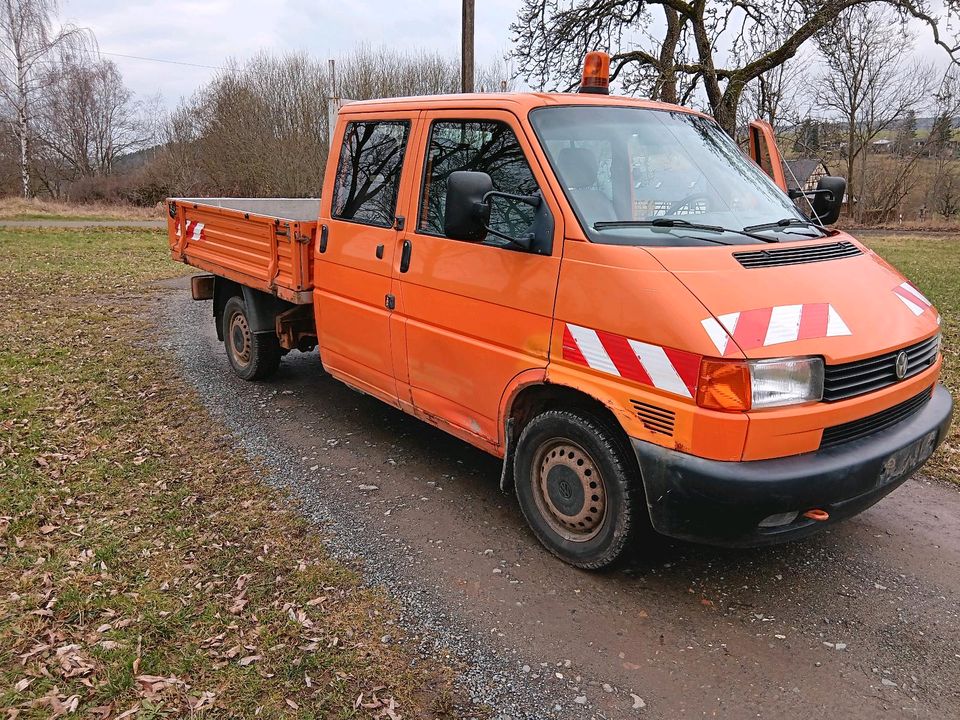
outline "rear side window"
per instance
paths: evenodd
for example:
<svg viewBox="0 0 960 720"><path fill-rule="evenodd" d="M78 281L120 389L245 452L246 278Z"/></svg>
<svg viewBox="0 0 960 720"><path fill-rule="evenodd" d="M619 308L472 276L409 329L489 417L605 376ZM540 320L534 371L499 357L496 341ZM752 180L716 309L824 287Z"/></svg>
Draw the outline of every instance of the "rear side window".
<svg viewBox="0 0 960 720"><path fill-rule="evenodd" d="M409 123L404 121L382 121L378 122L352 122L347 125L341 149L335 183L331 214L336 218L390 228L394 223L399 184L404 154L409 133Z"/></svg>
<svg viewBox="0 0 960 720"><path fill-rule="evenodd" d="M418 231L443 236L447 178L452 172L461 170L480 171L489 174L496 190L518 194L532 194L538 190L537 184L515 134L509 126L499 121L437 121L432 125L427 156L427 162L418 223ZM511 201L496 199L490 221L491 228L514 237L526 234L530 230L536 210L528 205ZM490 235L486 242L490 244L506 244L503 240Z"/></svg>

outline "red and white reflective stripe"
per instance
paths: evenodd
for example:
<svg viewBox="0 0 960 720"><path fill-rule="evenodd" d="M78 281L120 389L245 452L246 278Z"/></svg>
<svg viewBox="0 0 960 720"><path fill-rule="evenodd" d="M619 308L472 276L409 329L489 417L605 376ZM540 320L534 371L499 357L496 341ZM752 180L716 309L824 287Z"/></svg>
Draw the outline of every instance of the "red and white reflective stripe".
<svg viewBox="0 0 960 720"><path fill-rule="evenodd" d="M905 282L894 288L893 292L914 315L919 316L928 308L932 307L932 303L916 288L908 282Z"/></svg>
<svg viewBox="0 0 960 720"><path fill-rule="evenodd" d="M807 303L770 307L730 313L702 320L702 325L722 357L736 354L737 347L743 351L802 340L851 335L851 331L835 309L829 303Z"/></svg>
<svg viewBox="0 0 960 720"><path fill-rule="evenodd" d="M631 380L688 398L693 397L699 372L700 355L664 347L627 338L623 336L567 323L564 327L562 356L565 360L590 367L601 372Z"/></svg>
<svg viewBox="0 0 960 720"><path fill-rule="evenodd" d="M186 233L189 240L199 241L205 239L204 228L206 224L188 220L186 223ZM180 237L181 233L179 223L176 232L176 237Z"/></svg>

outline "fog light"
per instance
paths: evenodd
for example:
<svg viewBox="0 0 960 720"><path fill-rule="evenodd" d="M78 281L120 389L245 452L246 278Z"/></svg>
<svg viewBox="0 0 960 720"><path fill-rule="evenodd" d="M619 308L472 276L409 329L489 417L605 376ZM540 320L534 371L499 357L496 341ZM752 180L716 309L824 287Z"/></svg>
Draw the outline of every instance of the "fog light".
<svg viewBox="0 0 960 720"><path fill-rule="evenodd" d="M792 511L783 513L773 514L765 518L759 523L759 527L768 528L783 526L789 524L795 520L799 514L799 511Z"/></svg>

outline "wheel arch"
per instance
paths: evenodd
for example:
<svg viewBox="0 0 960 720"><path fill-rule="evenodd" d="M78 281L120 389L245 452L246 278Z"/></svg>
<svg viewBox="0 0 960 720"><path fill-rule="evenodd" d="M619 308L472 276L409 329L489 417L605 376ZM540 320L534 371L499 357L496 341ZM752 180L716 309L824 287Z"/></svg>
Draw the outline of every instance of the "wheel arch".
<svg viewBox="0 0 960 720"><path fill-rule="evenodd" d="M276 333L276 316L294 306L294 305L262 291L247 287L227 278L216 276L214 283L213 309L218 339L223 341L222 315L227 302L233 296L242 296L247 309L247 318L252 332L258 333L265 332Z"/></svg>
<svg viewBox="0 0 960 720"><path fill-rule="evenodd" d="M549 382L543 372L533 374L521 374L519 383L515 381L510 391L505 394L501 409L504 455L503 470L500 483L502 491L507 492L513 488L513 457L517 441L527 423L540 413L551 410L564 410L585 412L603 422L630 449L629 438L616 414L608 404L581 389L566 385Z"/></svg>

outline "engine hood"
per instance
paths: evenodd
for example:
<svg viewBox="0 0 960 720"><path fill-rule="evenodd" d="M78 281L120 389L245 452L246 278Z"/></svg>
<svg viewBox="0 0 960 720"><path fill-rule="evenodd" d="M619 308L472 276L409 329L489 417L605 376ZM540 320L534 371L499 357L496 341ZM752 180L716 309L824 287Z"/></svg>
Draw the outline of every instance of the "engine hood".
<svg viewBox="0 0 960 720"><path fill-rule="evenodd" d="M699 299L706 309L701 325L717 349L717 356L759 358L811 355L822 355L829 364L865 358L916 342L935 333L940 323L939 314L923 294L880 257L844 233L827 238L765 246L727 246L699 249L660 247L646 249Z"/></svg>

